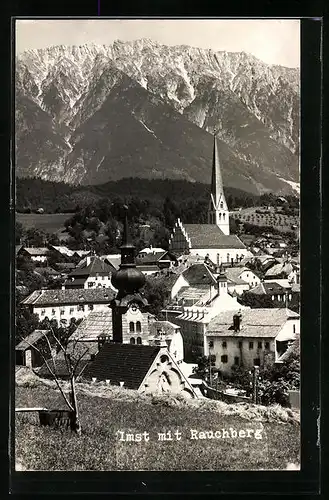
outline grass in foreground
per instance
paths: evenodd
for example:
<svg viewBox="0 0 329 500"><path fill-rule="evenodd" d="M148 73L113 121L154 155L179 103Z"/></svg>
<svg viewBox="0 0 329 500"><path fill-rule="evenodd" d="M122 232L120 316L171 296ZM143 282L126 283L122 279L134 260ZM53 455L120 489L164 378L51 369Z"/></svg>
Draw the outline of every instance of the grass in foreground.
<svg viewBox="0 0 329 500"><path fill-rule="evenodd" d="M222 413L220 406L211 404L199 408L185 404L181 407L169 404L170 400L136 397L119 399L115 392L113 397L100 397L79 393L80 414L83 431L81 438L64 430L40 427L37 415L27 414L17 414L15 436L16 460L26 470L262 470L285 469L288 463L299 463L299 444L300 440L298 423L268 422L243 418L237 414L228 415ZM65 408L59 393L51 388L41 386L32 388L26 387L16 387L16 406L45 406L55 408ZM191 429L203 431L230 429L238 430L252 429L254 434L257 428L262 439L249 438L191 439ZM119 440L121 435L118 431L125 433L139 433L148 432L150 440L137 442ZM158 441L158 433L169 431L180 431L180 440Z"/></svg>

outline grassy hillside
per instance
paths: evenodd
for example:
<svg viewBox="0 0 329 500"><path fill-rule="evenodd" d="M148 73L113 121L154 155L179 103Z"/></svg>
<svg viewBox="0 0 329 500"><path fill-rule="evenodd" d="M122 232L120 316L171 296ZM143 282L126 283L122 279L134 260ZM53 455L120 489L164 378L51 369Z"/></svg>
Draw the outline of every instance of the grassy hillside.
<svg viewBox="0 0 329 500"><path fill-rule="evenodd" d="M16 414L16 462L22 470L257 470L286 469L288 463L299 463L299 425L282 409L284 423L278 416L278 412L270 408L261 411L261 407L238 405L227 405L221 402L202 400L186 402L170 398L142 397L136 392L108 387L99 389L97 396L82 384L78 394L83 432L81 438L64 430L40 427L37 416L30 414ZM16 387L16 406L65 408L60 394L50 387L38 386L34 387ZM230 428L237 431L251 429L249 438L191 439L191 430L204 431L227 429L230 433ZM121 441L119 431L126 433L148 433L149 441ZM158 433L172 431L173 440L158 441ZM179 431L180 440L176 440L174 431ZM262 438L256 439L256 434Z"/></svg>

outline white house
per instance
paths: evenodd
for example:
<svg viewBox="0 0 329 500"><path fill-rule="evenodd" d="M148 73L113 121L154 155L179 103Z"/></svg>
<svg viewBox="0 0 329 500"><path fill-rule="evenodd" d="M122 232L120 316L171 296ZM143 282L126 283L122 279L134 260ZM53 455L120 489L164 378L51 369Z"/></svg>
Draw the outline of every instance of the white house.
<svg viewBox="0 0 329 500"><path fill-rule="evenodd" d="M283 308L260 309L250 309L230 311L223 311L211 319L206 329L205 355L215 355L215 363L220 372L227 374L231 373L232 366L237 365L250 369L255 365L262 366L266 355L272 353L274 363L278 361L288 348L290 342L293 342L300 333L300 315L290 310Z"/></svg>
<svg viewBox="0 0 329 500"><path fill-rule="evenodd" d="M60 290L56 289L48 290L36 290L21 302L22 304L30 308L31 311L39 316L40 322L47 317L50 320L55 319L60 323L69 324L72 318L78 319L87 317L91 311L102 311L108 307L115 294L113 290L109 288L106 289L100 288L98 289L70 289Z"/></svg>

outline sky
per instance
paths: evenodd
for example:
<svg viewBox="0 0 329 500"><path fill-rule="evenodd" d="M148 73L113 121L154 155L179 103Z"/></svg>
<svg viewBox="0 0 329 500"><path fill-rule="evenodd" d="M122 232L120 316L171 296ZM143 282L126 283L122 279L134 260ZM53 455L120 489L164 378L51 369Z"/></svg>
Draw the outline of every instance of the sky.
<svg viewBox="0 0 329 500"><path fill-rule="evenodd" d="M268 64L275 64L295 68L300 66L300 21L295 19L180 19L163 19L159 20L151 19L111 19L97 18L92 20L88 19L50 19L16 20L16 53L29 49L45 48L54 45L81 45L87 43L103 44L107 45L116 40L129 41L142 38L150 38L160 43L168 45L179 45L184 44L200 48L211 49L218 51L238 52L243 51L251 54Z"/></svg>

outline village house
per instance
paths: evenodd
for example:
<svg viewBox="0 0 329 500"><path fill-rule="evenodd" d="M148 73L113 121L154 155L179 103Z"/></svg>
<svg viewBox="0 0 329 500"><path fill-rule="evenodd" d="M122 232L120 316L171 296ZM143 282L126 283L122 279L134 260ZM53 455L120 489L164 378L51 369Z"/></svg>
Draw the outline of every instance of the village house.
<svg viewBox="0 0 329 500"><path fill-rule="evenodd" d="M68 276L63 286L64 289L84 289L107 288L111 288L115 290L112 284L111 278L112 274L115 270L115 268L100 258L95 256L87 256L80 265L75 268Z"/></svg>
<svg viewBox="0 0 329 500"><path fill-rule="evenodd" d="M220 169L218 149L216 137L214 137L213 162L212 171L211 192L208 211L208 224L185 224L179 218L176 222L169 241L169 250L176 255L185 254L201 255L204 259L207 255L214 262L228 262L237 261L241 258L248 256L250 253L240 239L235 235L230 235L229 220L229 212L224 194L222 178Z"/></svg>
<svg viewBox="0 0 329 500"><path fill-rule="evenodd" d="M55 256L57 255L59 260L65 259L66 262L72 262L73 259L80 259L86 257L86 256L91 254L91 250L71 250L65 246L64 245L60 246L53 245L49 244L48 247L49 251Z"/></svg>
<svg viewBox="0 0 329 500"><path fill-rule="evenodd" d="M151 248L146 248L140 251L137 256L136 261L137 267L144 266L156 266L157 270L166 269L170 269L176 264L177 260L175 256L169 252L159 248L155 248L149 247Z"/></svg>
<svg viewBox="0 0 329 500"><path fill-rule="evenodd" d="M197 358L205 353L205 336L209 322L220 311L227 311L247 308L238 303L236 297L232 297L228 292L228 280L224 273L221 272L216 279L209 271L207 275L203 270L204 276L200 272L200 265L195 265L199 267L195 272L192 265L188 270L193 272L192 276L197 275L196 280L198 284L191 286L181 287L172 301L162 312L168 320L180 326L184 344L184 358L186 362L191 363L197 362ZM200 281L201 275L205 281L204 286ZM208 267L203 264L205 270Z"/></svg>
<svg viewBox="0 0 329 500"><path fill-rule="evenodd" d="M292 299L292 292L291 285L289 288L282 285L273 280L269 281L262 281L254 288L248 292L255 295L265 295L270 296L273 301L279 301L283 302L288 301L289 303Z"/></svg>
<svg viewBox="0 0 329 500"><path fill-rule="evenodd" d="M23 247L18 251L17 256L19 256L20 255L31 259L32 262L39 265L47 265L48 260L49 252L48 248L44 247Z"/></svg>
<svg viewBox="0 0 329 500"><path fill-rule="evenodd" d="M254 365L263 366L266 354L271 354L274 362L279 362L291 343L300 335L300 315L290 310L283 308L250 309L231 311L224 311L215 316L208 324L206 334L205 355L214 355L216 368L223 374L230 374L233 366L242 366L247 369L251 369Z"/></svg>
<svg viewBox="0 0 329 500"><path fill-rule="evenodd" d="M33 292L20 303L29 308L31 312L39 316L40 321L46 318L50 319L55 319L60 323L69 324L72 318L78 319L87 317L91 311L101 311L109 305L114 296L114 291L110 288L105 289L101 288L95 289L67 289L37 290Z"/></svg>
<svg viewBox="0 0 329 500"><path fill-rule="evenodd" d="M15 347L16 365L20 366L24 366L32 368L40 367L44 363L42 356L39 351L41 351L47 357L50 353L47 342L44 338L50 334L49 330L42 330L36 329L24 339L19 342Z"/></svg>
<svg viewBox="0 0 329 500"><path fill-rule="evenodd" d="M155 320L150 324L148 341L149 345L166 345L169 351L179 365L181 363L184 361L184 351L183 340L179 326L175 324L168 321L161 321Z"/></svg>
<svg viewBox="0 0 329 500"><path fill-rule="evenodd" d="M260 278L252 271L247 267L226 267L225 270L225 274L228 280L228 292L231 294L236 293L234 294L241 295L244 291L248 291L249 289L254 287L261 282Z"/></svg>

